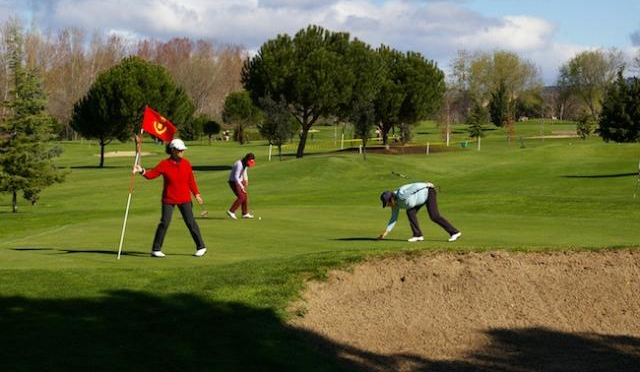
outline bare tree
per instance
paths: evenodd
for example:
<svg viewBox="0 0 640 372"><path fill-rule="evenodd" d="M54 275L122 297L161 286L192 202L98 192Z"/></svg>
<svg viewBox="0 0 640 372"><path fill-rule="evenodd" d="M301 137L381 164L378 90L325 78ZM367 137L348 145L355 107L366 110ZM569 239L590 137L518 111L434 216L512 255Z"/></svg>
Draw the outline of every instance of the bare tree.
<svg viewBox="0 0 640 372"><path fill-rule="evenodd" d="M580 99L584 105L588 108L593 118L597 120L601 109L601 103L607 86L612 82L615 77L617 72L624 64L621 52L614 49L609 51L599 50L580 52L561 67L558 83L562 90Z"/></svg>
<svg viewBox="0 0 640 372"><path fill-rule="evenodd" d="M175 38L165 42L142 40L136 47L135 54L140 57L159 64L166 68L169 73L178 84L183 87L193 100L197 111L215 118L221 118L225 97L231 92L241 90L240 74L245 57L245 52L238 46L221 45L217 46L209 42L202 40L193 41L186 38Z"/></svg>

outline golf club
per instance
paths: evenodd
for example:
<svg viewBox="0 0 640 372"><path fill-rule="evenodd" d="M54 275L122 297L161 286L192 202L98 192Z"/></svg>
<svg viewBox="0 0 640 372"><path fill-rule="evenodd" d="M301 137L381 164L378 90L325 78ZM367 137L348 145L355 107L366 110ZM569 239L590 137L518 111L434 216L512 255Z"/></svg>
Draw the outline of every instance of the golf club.
<svg viewBox="0 0 640 372"><path fill-rule="evenodd" d="M201 211L200 215L201 217L206 218L208 217L208 211L205 209L204 204L204 203L200 204L199 204L201 208L202 211Z"/></svg>

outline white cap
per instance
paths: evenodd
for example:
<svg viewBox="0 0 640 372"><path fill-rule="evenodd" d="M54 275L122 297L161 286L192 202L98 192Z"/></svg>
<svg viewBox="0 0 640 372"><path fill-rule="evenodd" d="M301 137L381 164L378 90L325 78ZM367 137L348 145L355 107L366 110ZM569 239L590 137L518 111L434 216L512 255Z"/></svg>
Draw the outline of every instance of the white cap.
<svg viewBox="0 0 640 372"><path fill-rule="evenodd" d="M170 142L169 147L180 151L186 150L187 148L183 141L180 139L174 139Z"/></svg>

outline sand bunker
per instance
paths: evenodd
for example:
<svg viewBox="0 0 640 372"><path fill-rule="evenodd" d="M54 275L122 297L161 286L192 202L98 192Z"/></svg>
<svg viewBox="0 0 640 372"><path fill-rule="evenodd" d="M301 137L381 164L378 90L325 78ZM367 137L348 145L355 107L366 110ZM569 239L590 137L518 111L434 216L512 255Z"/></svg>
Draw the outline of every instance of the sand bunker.
<svg viewBox="0 0 640 372"><path fill-rule="evenodd" d="M291 320L292 326L318 335L327 351L351 366L373 371L608 371L640 371L640 251L619 251L530 253L491 252L475 253L429 253L381 259L361 264L350 271L331 272L327 282L311 282L302 302L294 306L305 308L305 315Z"/></svg>

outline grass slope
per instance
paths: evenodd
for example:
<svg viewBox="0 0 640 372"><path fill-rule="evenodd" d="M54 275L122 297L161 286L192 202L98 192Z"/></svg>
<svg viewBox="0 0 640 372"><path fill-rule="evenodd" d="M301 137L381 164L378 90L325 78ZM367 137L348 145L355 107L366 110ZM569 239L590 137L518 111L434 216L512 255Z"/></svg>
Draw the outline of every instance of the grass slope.
<svg viewBox="0 0 640 372"><path fill-rule="evenodd" d="M18 214L11 214L8 195L0 195L0 326L3 330L0 346L8 357L0 359L0 370L107 371L115 369L201 371L331 371L347 368L304 340L311 338L332 350L349 350L345 345L334 345L318 336L290 329L283 324L287 307L303 287L303 278L323 276L327 268L348 264L369 255L410 250L438 249L449 250L520 249L526 250L637 247L640 235L635 222L640 220L639 200L633 200L639 145L605 144L596 139L529 139L507 146L503 136L490 134L477 152L474 147L427 155L386 156L369 154L366 163L357 153L313 153L303 158L266 162L268 147L258 142L242 147L229 143L190 143L187 157L194 166L210 218L198 220L210 252L202 259L193 258L194 245L177 212L165 241L166 259L150 259L148 254L158 218L162 180L147 181L137 176L122 260L115 260L127 195L132 158L108 157L105 169L97 169L99 148L91 142L66 143L59 164L70 171L66 182L47 189L36 207L21 202ZM441 213L464 233L457 243L447 243L447 234L429 220L425 210L420 215L425 241L416 245L405 242L411 233L404 214L387 241L372 240L385 227L390 211L380 209L378 193L414 181L430 181L442 187L438 195ZM234 200L226 182L231 163L249 151L256 153L259 164L250 171L250 205L258 219L231 221L223 213ZM163 148L148 142L142 148L155 154L143 157L143 165L151 167L164 157ZM416 141L437 140L436 128L430 123L418 128ZM333 137L335 128L321 126L318 139ZM131 150L131 144L110 145L106 151ZM518 130L534 134L539 131L537 122Z"/></svg>

